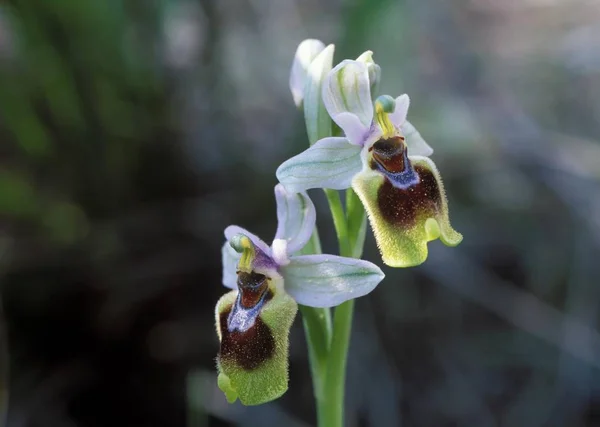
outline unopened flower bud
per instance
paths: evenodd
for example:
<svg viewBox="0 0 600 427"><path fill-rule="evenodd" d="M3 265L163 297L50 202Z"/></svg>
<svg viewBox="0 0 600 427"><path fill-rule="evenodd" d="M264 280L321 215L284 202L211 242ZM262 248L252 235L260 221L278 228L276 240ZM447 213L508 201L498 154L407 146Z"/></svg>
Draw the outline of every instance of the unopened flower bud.
<svg viewBox="0 0 600 427"><path fill-rule="evenodd" d="M367 66L369 76L369 80L371 95L374 99L375 98L378 88L381 76L381 69L379 65L374 62L372 57L373 53L372 51L367 51L360 55L357 59L357 61L365 63Z"/></svg>

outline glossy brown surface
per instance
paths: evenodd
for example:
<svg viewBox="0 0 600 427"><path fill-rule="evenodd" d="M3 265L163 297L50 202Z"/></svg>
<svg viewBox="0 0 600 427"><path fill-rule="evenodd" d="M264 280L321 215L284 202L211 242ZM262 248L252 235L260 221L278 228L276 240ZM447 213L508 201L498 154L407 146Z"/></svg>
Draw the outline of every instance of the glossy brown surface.
<svg viewBox="0 0 600 427"><path fill-rule="evenodd" d="M374 143L372 149L373 159L389 172L394 173L404 172L406 165L404 154L405 148L404 137L397 137L386 139L381 139ZM371 165L371 168L375 169L376 165Z"/></svg>
<svg viewBox="0 0 600 427"><path fill-rule="evenodd" d="M258 304L262 296L268 287L268 278L264 275L253 272L249 273L242 272L238 272L238 278L237 282L241 297L240 300L241 306L247 308L251 308Z"/></svg>
<svg viewBox="0 0 600 427"><path fill-rule="evenodd" d="M275 350L275 340L269 327L258 316L255 320L254 325L247 330L243 332L236 331L230 332L227 324L232 305L220 314L220 327L222 334L219 356L222 360L230 361L238 365L245 370L252 370L258 368L262 363L271 358Z"/></svg>
<svg viewBox="0 0 600 427"><path fill-rule="evenodd" d="M431 215L438 212L439 206L441 200L438 186L434 175L428 170L420 166L415 166L415 172L419 176L420 181L406 189L394 187L387 177L378 192L378 203L382 216L389 222L404 227L410 227L415 225L418 214L427 213Z"/></svg>

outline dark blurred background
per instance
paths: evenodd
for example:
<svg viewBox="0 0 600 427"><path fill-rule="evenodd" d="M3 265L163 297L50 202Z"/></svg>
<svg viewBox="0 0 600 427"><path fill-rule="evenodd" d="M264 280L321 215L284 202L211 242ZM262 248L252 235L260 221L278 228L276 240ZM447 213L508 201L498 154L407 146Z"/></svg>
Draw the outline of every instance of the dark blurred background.
<svg viewBox="0 0 600 427"><path fill-rule="evenodd" d="M9 394L8 427L184 426L310 426L315 418L304 336L298 319L291 333L291 389L278 401L259 407L228 405L217 387L213 360L219 347L213 325L213 308L220 295L222 230L229 224L240 224L269 241L276 227L273 192L275 167L307 145L301 114L294 108L287 81L296 45L311 36L336 45L336 62L371 49L383 71L381 91L395 96L406 91L412 99L409 117L436 151L433 157L445 178L453 225L464 234L464 242L454 250L433 241L426 264L407 270L384 268L388 278L371 294L357 303L347 381L347 426L466 427L600 426L600 250L600 6L596 0L401 0L348 0L344 1L250 0L11 0L0 3L0 286L4 321L0 328L0 399ZM335 241L322 194L313 192L326 251L335 251ZM372 236L368 236L365 258L381 264Z"/></svg>

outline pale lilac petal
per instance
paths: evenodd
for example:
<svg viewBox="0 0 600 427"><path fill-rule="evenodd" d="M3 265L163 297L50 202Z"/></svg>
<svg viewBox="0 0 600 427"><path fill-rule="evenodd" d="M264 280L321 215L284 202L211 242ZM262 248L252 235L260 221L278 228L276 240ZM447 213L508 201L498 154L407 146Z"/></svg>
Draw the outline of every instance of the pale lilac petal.
<svg viewBox="0 0 600 427"><path fill-rule="evenodd" d="M287 241L287 253L291 254L303 248L311 237L316 221L316 214L314 204L305 192L295 193L288 192L280 183L275 188L275 192L277 207L278 226L275 239L282 239Z"/></svg>
<svg viewBox="0 0 600 427"><path fill-rule="evenodd" d="M291 258L291 262L286 266L281 268L285 289L299 304L315 307L332 307L340 304L350 299L361 297L371 292L384 277L383 272L375 264L362 260L331 255L304 255Z"/></svg>
<svg viewBox="0 0 600 427"><path fill-rule="evenodd" d="M233 225L226 228L224 233L227 240L230 241L235 235L241 234L247 236L254 244L257 247L262 251L263 251L265 255L269 256L271 252L269 246L262 240L258 237L252 233L243 228L238 226Z"/></svg>
<svg viewBox="0 0 600 427"><path fill-rule="evenodd" d="M346 189L350 187L352 179L362 168L362 162L360 157L361 147L350 144L346 138L333 137L320 140L308 149L284 162L276 171L276 175L280 183L290 192L299 192L314 188Z"/></svg>
<svg viewBox="0 0 600 427"><path fill-rule="evenodd" d="M343 129L346 136L350 143L360 146L363 146L369 134L369 128L364 126L356 115L344 112L339 114L334 118L339 127Z"/></svg>
<svg viewBox="0 0 600 427"><path fill-rule="evenodd" d="M373 117L373 108L370 90L370 86L368 68L365 63L351 60L344 60L331 70L324 82L322 95L324 104L331 118L345 131L341 123L338 123L336 119L339 114L344 113L350 113L356 115L365 128L370 128Z"/></svg>
<svg viewBox="0 0 600 427"><path fill-rule="evenodd" d="M222 282L224 286L233 289L237 289L237 266L240 259L241 255L232 248L228 241L222 246Z"/></svg>
<svg viewBox="0 0 600 427"><path fill-rule="evenodd" d="M289 84L295 104L299 107L302 103L304 95L304 90L309 66L314 59L325 47L324 43L319 40L313 39L307 39L300 43L296 51L290 74L290 79Z"/></svg>
<svg viewBox="0 0 600 427"><path fill-rule="evenodd" d="M400 128L406 120L407 115L410 103L410 99L407 94L403 94L395 99L395 107L394 112L389 115L390 119L396 128Z"/></svg>
<svg viewBox="0 0 600 427"><path fill-rule="evenodd" d="M405 138L406 143L408 148L408 154L412 156L414 155L428 157L433 153L433 149L425 142L421 135L413 125L412 125L407 119L401 127L401 131Z"/></svg>

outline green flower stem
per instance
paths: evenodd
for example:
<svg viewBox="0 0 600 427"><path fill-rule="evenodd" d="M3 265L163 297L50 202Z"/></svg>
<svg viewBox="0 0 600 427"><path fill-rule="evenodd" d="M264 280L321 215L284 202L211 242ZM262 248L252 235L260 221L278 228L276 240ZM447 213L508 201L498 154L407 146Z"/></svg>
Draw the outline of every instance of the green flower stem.
<svg viewBox="0 0 600 427"><path fill-rule="evenodd" d="M300 310L302 314L306 337L308 341L309 350L314 357L311 356L311 365L315 362L319 365L323 365L323 370L327 360L331 337L331 322L329 310L299 305ZM315 369L315 366L311 366L311 369Z"/></svg>
<svg viewBox="0 0 600 427"><path fill-rule="evenodd" d="M366 234L367 222L366 213L359 198L352 188L346 191L347 221L348 233L350 246L352 250L351 257L357 258L361 258Z"/></svg>
<svg viewBox="0 0 600 427"><path fill-rule="evenodd" d="M341 199L338 191L329 189L324 189L330 207L337 236L341 255L344 256L351 256L351 249L346 218L341 201Z"/></svg>
<svg viewBox="0 0 600 427"><path fill-rule="evenodd" d="M329 308L317 308L300 305L298 306L302 314L304 329L309 352L309 360L313 385L314 394L317 407L318 425L326 425L323 417L326 413L325 407L326 401L324 397L324 382L326 377L327 361L332 332L331 315ZM318 254L322 252L320 241L317 229L315 228L310 240L301 252L304 254Z"/></svg>
<svg viewBox="0 0 600 427"><path fill-rule="evenodd" d="M345 381L348 349L350 340L354 306L354 300L350 300L336 307L332 326L330 310L304 306L300 306L309 352L309 359L317 410L318 426L323 427L343 427ZM351 188L346 193L346 214L344 210L339 191L325 189L338 239L340 255L351 257L361 257L366 227L366 214L360 201ZM321 253L321 247L317 229L303 250L303 254Z"/></svg>
<svg viewBox="0 0 600 427"><path fill-rule="evenodd" d="M325 405L326 413L324 417L324 422L319 424L320 427L343 427L344 409L345 381L347 357L350 339L354 305L354 300L349 300L336 307L334 316L333 333L329 355L325 380L324 391L326 403Z"/></svg>
<svg viewBox="0 0 600 427"><path fill-rule="evenodd" d="M354 306L354 300L349 300L337 307L334 314L333 333L329 350L323 397L325 404L319 405L318 409L323 408L326 413L319 415L319 427L343 427L344 409L345 381L348 349L350 340ZM329 202L338 239L340 250L340 255L349 257L361 255L364 241L365 219L364 209L351 188L346 194L347 206L347 214L344 215L339 192L331 190L325 190Z"/></svg>
<svg viewBox="0 0 600 427"><path fill-rule="evenodd" d="M325 315L325 311L329 316L329 309L321 309L299 305L302 314L304 330L308 346L309 358L310 367L317 412L318 425L323 426L327 425L325 418L324 418L327 413L324 384L326 376L327 362L329 342L325 340L331 336L331 328L327 331L323 326Z"/></svg>

